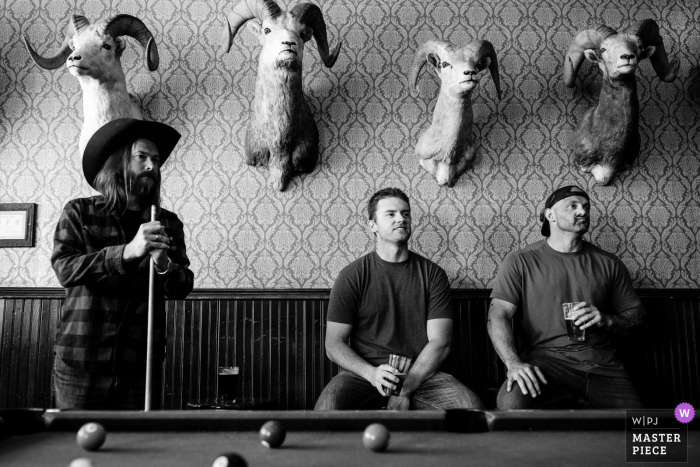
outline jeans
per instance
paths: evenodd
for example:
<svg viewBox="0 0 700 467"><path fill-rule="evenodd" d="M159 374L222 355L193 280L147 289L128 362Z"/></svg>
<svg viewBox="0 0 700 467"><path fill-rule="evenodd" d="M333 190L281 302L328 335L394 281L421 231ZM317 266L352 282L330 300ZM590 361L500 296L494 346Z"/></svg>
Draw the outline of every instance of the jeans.
<svg viewBox="0 0 700 467"><path fill-rule="evenodd" d="M609 409L618 408L642 408L643 406L637 392L626 373L616 376L601 375L587 372L572 368L555 359L535 356L528 359L527 363L539 367L547 381L547 385L539 381L541 394L533 398L530 394L524 395L517 382L514 382L510 392L506 391L507 381L501 386L497 399L497 407L502 410L516 409L565 408Z"/></svg>
<svg viewBox="0 0 700 467"><path fill-rule="evenodd" d="M381 409L387 405L388 398L381 395L375 387L363 378L347 370L341 370L339 374L334 377L323 390L315 406L315 410L364 410ZM410 401L410 410L443 410L459 408L485 408L484 404L478 396L454 377L445 373L437 372L420 386L412 395Z"/></svg>
<svg viewBox="0 0 700 467"><path fill-rule="evenodd" d="M138 375L110 372L101 372L93 373L75 369L66 364L60 357L55 356L52 376L56 399L56 407L60 409L89 410L144 410L145 404L145 374ZM158 365L154 365L153 372L152 386L151 407L156 409L160 406L161 370Z"/></svg>

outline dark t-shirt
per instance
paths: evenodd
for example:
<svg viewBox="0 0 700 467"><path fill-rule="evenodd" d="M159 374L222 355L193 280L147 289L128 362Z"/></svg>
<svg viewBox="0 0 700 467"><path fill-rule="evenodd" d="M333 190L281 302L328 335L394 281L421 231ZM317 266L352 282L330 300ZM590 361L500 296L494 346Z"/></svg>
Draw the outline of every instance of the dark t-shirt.
<svg viewBox="0 0 700 467"><path fill-rule="evenodd" d="M388 355L392 353L411 356L414 361L428 342L426 320L444 318L452 319L452 309L449 282L444 270L431 261L413 252L409 253L408 261L393 263L382 260L375 251L356 260L341 271L332 288L328 311L328 321L353 325L350 347L363 359L375 366L388 362Z"/></svg>
<svg viewBox="0 0 700 467"><path fill-rule="evenodd" d="M126 210L123 215L119 219L119 223L125 234L127 244L134 238L141 224L145 223L142 216L144 214L140 211Z"/></svg>
<svg viewBox="0 0 700 467"><path fill-rule="evenodd" d="M584 301L595 306L604 314L617 314L642 305L634 289L627 269L617 257L585 241L581 250L575 253L562 253L553 249L543 240L508 255L501 264L491 296L511 303L519 307L514 319L528 340L520 345L521 357L532 355L544 355L564 361L579 369L593 373L615 375L624 369L621 363L616 357L608 333L597 326L586 328L586 341L572 341L568 339L562 307L562 303Z"/></svg>

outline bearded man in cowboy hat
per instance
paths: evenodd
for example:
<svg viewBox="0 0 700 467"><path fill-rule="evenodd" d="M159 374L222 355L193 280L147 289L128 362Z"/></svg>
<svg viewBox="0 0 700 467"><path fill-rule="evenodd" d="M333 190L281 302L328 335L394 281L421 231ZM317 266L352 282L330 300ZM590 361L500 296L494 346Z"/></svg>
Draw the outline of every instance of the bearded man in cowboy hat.
<svg viewBox="0 0 700 467"><path fill-rule="evenodd" d="M88 142L83 157L83 173L89 185L102 194L96 196L71 200L65 206L55 232L52 266L66 294L56 340L53 379L57 408L93 410L116 409L140 409L144 408L149 275L151 257L156 268L153 339L153 387L157 388L165 349L165 296L172 299L184 299L193 288L193 276L186 253L183 224L174 213L158 208L156 221L150 221L151 205L160 205L160 170L181 137L177 131L162 123L132 119L117 119L101 127ZM152 405L158 408L156 388Z"/></svg>
<svg viewBox="0 0 700 467"><path fill-rule="evenodd" d="M540 217L543 240L507 255L499 269L491 297L488 330L494 346L507 368L507 377L498 394L497 404L499 409L522 409L578 407L583 408L642 408L642 403L622 364L616 357L611 341L612 335L624 335L644 320L644 308L632 284L629 273L620 259L582 239L590 224L590 203L588 193L576 186L565 186L553 192L546 201ZM575 304L568 318L583 330L583 336L569 335L563 309L564 304ZM516 349L513 327L520 333L520 348Z"/></svg>

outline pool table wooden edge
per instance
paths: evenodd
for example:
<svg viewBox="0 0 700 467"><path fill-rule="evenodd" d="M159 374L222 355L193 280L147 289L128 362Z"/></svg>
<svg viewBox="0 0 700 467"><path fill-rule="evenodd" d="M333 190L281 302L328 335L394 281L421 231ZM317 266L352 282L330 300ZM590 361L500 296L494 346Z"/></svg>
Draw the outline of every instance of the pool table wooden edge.
<svg viewBox="0 0 700 467"><path fill-rule="evenodd" d="M244 411L210 410L131 412L107 411L45 411L38 409L0 410L0 417L5 419L5 434L17 434L42 431L76 431L84 424L91 421L103 424L108 431L257 431L268 420L278 420L290 431L362 431L371 423L381 423L391 430L404 431L442 431L465 432L508 431L558 431L625 430L625 410L543 410L487 411L467 409L440 411L419 411L403 412L381 411Z"/></svg>

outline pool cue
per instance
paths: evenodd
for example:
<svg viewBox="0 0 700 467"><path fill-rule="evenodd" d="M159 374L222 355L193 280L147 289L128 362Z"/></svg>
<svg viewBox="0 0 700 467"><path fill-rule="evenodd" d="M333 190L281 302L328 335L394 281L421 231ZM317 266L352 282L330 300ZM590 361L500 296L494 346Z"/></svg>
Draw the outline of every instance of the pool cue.
<svg viewBox="0 0 700 467"><path fill-rule="evenodd" d="M152 255L150 261L149 279L148 302L147 335L146 373L145 388L145 406L144 411L147 412L151 410L152 378L152 374L153 344L152 340L153 336L153 320L154 298L155 263ZM151 205L151 221L156 221L156 205Z"/></svg>

